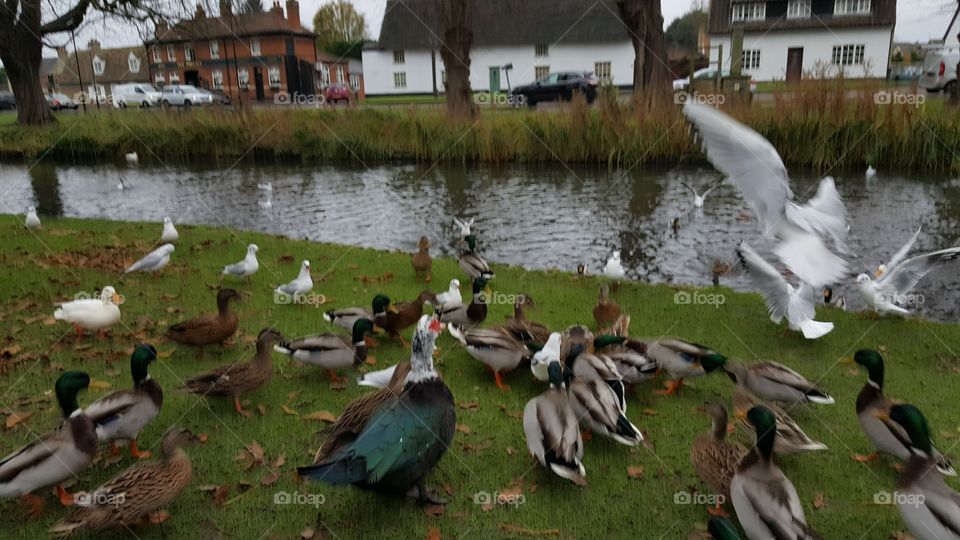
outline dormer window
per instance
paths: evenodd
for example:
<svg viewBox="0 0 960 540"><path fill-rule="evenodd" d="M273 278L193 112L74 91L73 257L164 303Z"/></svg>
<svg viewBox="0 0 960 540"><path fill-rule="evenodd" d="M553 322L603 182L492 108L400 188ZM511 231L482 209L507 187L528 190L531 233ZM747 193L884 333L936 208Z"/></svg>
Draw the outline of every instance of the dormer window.
<svg viewBox="0 0 960 540"><path fill-rule="evenodd" d="M870 14L871 3L870 0L836 0L834 11L834 15L866 15Z"/></svg>
<svg viewBox="0 0 960 540"><path fill-rule="evenodd" d="M811 15L811 9L810 0L791 0L788 2L787 17L790 18L809 18Z"/></svg>
<svg viewBox="0 0 960 540"><path fill-rule="evenodd" d="M104 74L105 67L105 63L99 56L95 56L92 60L92 65L94 74L99 76Z"/></svg>
<svg viewBox="0 0 960 540"><path fill-rule="evenodd" d="M750 2L748 3L737 3L732 5L732 22L763 20L765 17L766 2Z"/></svg>
<svg viewBox="0 0 960 540"><path fill-rule="evenodd" d="M138 73L140 69L140 58L130 51L128 58L128 65L130 73Z"/></svg>

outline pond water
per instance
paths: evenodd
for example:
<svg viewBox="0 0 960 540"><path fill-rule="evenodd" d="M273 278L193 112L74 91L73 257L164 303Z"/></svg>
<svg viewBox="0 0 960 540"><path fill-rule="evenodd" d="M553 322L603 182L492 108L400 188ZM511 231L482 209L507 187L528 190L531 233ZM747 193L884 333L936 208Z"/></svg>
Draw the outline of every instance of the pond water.
<svg viewBox="0 0 960 540"><path fill-rule="evenodd" d="M701 189L721 178L709 165L617 170L596 167L476 166L426 166L406 164L356 168L337 166L206 166L156 167L107 164L78 166L41 163L32 167L26 164L0 165L0 213L21 213L33 203L42 214L147 221L171 216L176 223L208 224L374 248L412 251L421 233L431 238L435 254L455 254L458 231L452 217L475 218L482 251L487 260L538 269L555 268L572 271L583 261L590 272L600 270L613 249L620 249L630 277L650 282L707 285L710 281L714 259L734 262L736 243L743 238L765 252L757 222L733 186L723 186L710 194L702 211L693 208L692 198L680 181ZM852 267L857 273L884 263L921 224L924 230L914 251L936 250L960 244L960 178L880 172L877 178L868 182L862 173L833 173L851 216ZM919 313L937 320L956 321L960 310L960 266L954 265L926 278L916 291L925 297ZM819 175L794 171L792 187L801 201L814 193ZM837 287L853 309L863 306L851 280ZM743 291L751 288L746 276L734 271L723 282ZM272 196L257 188L271 183ZM676 217L680 224L675 231L670 224ZM117 189L122 177L128 189Z"/></svg>

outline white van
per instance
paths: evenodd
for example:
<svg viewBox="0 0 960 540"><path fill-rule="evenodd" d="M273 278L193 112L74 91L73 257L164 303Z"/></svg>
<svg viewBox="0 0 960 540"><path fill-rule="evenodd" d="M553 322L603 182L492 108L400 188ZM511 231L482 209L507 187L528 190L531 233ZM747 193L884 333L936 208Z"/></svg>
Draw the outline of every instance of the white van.
<svg viewBox="0 0 960 540"><path fill-rule="evenodd" d="M952 85L957 85L957 64L960 59L960 49L952 48L948 49L931 50L925 55L923 73L919 81L919 86L929 92L934 93L943 90L949 91Z"/></svg>
<svg viewBox="0 0 960 540"><path fill-rule="evenodd" d="M135 83L133 84L124 84L116 85L113 89L113 101L115 106L123 108L130 107L148 107L157 106L160 102L161 94L156 88L149 84L141 83Z"/></svg>

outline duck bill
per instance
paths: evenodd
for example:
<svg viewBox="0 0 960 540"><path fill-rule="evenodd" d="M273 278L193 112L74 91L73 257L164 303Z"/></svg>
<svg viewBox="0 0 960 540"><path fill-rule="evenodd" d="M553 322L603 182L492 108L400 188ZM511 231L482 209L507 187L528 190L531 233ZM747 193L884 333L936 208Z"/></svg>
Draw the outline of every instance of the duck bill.
<svg viewBox="0 0 960 540"><path fill-rule="evenodd" d="M116 305L120 305L123 301L121 296L117 293L114 293L111 297L112 302Z"/></svg>
<svg viewBox="0 0 960 540"><path fill-rule="evenodd" d="M872 413L873 416L878 419L883 421L887 421L890 420L889 414L885 412L879 411Z"/></svg>
<svg viewBox="0 0 960 540"><path fill-rule="evenodd" d="M850 365L855 363L854 358L851 356L845 356L840 359L840 363Z"/></svg>

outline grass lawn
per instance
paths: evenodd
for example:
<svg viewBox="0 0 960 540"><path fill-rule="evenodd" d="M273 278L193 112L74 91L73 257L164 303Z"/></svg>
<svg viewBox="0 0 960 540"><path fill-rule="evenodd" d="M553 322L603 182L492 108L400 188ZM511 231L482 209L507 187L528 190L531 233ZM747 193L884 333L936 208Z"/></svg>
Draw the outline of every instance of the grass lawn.
<svg viewBox="0 0 960 540"><path fill-rule="evenodd" d="M1 456L59 424L51 388L60 371L81 368L112 388L91 389L80 396L80 405L130 384L129 353L140 340L157 345L161 359L150 370L166 392L162 414L140 435L140 449L154 448L165 428L176 423L208 436L206 442L187 448L196 470L192 486L168 509L173 516L164 525L135 530L138 538L296 538L319 520L332 534L316 538L424 538L433 527L445 538L535 537L586 538L684 538L705 526L705 507L674 502L677 493L703 489L689 462L689 447L710 421L694 410L713 396L728 401L733 384L722 374L694 380L675 398L652 396L652 386L638 386L629 396L628 417L643 430L652 447L631 449L597 436L587 443L584 459L590 486L581 489L537 466L527 454L520 418L525 402L543 390L524 367L506 377L511 392L498 391L490 375L446 334L437 341L443 355L436 362L458 403L458 432L430 482L453 493L444 515L429 516L413 503L347 488L295 483L295 466L309 463L319 441L313 434L325 424L304 417L323 410L338 414L346 403L368 391L350 382L336 390L322 371L275 355L275 377L267 386L248 396L254 417L240 417L228 399L202 399L176 391L180 381L205 369L252 356L253 339L260 329L273 324L288 338L331 330L320 315L323 308L366 304L380 290L397 300L411 300L422 287L415 282L408 255L285 239L259 234L182 225L173 263L157 275L135 274L119 280L121 268L152 248L160 233L160 224L48 219L36 236L22 229L18 216L0 216L0 266L6 274L0 285L0 412L33 415L5 430L0 440ZM829 451L783 458L780 464L797 487L810 523L828 538L883 539L904 528L895 506L873 504L876 492L892 492L897 473L888 457L865 465L851 460L852 453L872 450L855 419L854 403L866 374L837 361L862 347L881 348L886 356L888 393L917 404L926 414L941 448L948 453L960 440L960 427L953 406L960 393L960 327L916 320L884 319L821 308L819 319L836 322L836 331L813 343L771 325L759 296L718 289L726 300L719 306L675 304L675 288L628 282L614 297L632 317L632 335L644 336L674 335L709 345L735 360L779 360L817 381L838 400L835 406L793 408L793 416L811 436L829 445ZM220 267L240 259L250 241L259 244L261 268L251 282L227 282L250 296L238 305L241 332L228 349L210 348L201 362L192 350L162 338L166 325L213 310ZM528 316L558 329L577 322L589 323L600 279L495 265L494 292L530 294L540 306ZM103 342L91 337L76 345L70 325L52 321L53 303L112 283L125 298L122 321ZM302 258L311 259L316 289L329 300L322 308L274 304L272 287L293 278ZM47 528L66 513L46 491L48 514L38 521L24 520L16 501L2 501L3 538L43 538ZM82 475L73 490L89 490L134 462L125 451L119 463L99 462ZM399 345L384 339L372 353L379 369L409 356ZM433 289L440 290L454 276L466 282L454 259L435 260ZM273 504L277 492L323 494L322 506ZM516 504L486 508L473 502L476 493L522 493ZM238 459L255 440L265 451L264 463L249 467ZM501 321L513 307L492 304L488 323ZM110 538L131 537L126 530Z"/></svg>

